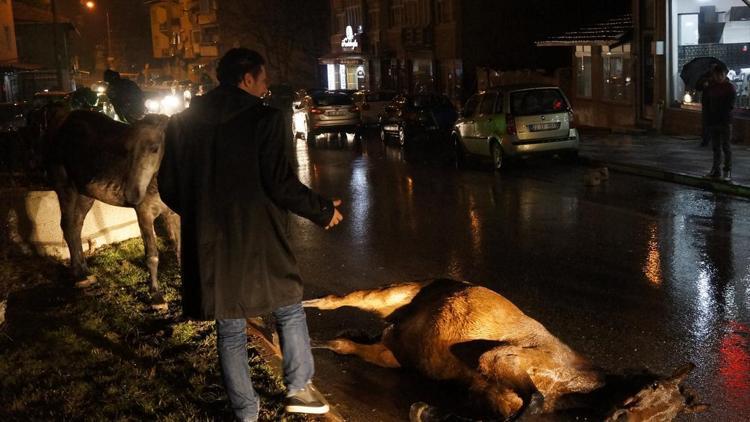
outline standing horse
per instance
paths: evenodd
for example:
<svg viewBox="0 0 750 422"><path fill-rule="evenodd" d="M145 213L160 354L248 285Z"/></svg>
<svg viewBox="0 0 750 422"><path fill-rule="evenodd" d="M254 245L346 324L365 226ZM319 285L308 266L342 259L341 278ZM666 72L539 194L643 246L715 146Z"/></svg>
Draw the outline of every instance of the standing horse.
<svg viewBox="0 0 750 422"><path fill-rule="evenodd" d="M168 235L174 243L179 260L179 217L160 200L155 177L164 151L164 131L168 118L164 116L150 115L132 125L122 124L94 111L75 110L60 119L60 124L54 123L47 130L47 158L48 176L58 196L61 212L61 225L70 253L71 269L79 287L86 287L97 280L90 274L84 259L81 241L81 233L83 222L95 199L114 206L131 207L135 209L145 248L146 261L150 276L150 287L152 306L156 309L166 309L166 304L160 291L157 278L158 260L157 240L154 228L154 220L164 213Z"/></svg>

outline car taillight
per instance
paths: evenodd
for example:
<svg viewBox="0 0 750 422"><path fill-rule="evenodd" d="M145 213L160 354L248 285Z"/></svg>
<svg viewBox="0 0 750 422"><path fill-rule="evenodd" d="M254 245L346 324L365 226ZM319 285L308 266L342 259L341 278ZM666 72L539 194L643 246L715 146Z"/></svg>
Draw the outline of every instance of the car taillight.
<svg viewBox="0 0 750 422"><path fill-rule="evenodd" d="M311 110L310 108L310 113L313 114L323 114L324 112L323 110L316 108L312 108Z"/></svg>
<svg viewBox="0 0 750 422"><path fill-rule="evenodd" d="M510 114L506 114L506 129L508 134L511 135L516 135L517 131L514 117Z"/></svg>
<svg viewBox="0 0 750 422"><path fill-rule="evenodd" d="M577 127L575 123L574 113L573 110L569 110L568 112L569 118L569 127L571 128L575 128Z"/></svg>

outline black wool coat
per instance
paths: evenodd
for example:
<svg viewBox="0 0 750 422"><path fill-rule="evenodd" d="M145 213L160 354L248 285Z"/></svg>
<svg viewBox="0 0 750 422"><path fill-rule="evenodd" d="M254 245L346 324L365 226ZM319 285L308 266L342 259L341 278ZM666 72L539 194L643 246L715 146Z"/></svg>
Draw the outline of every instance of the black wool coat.
<svg viewBox="0 0 750 422"><path fill-rule="evenodd" d="M260 99L236 87L221 86L202 96L194 99L189 109L171 118L166 131L164 154L158 176L159 191L163 201L181 217L182 252L182 300L184 313L189 317L203 320L251 317L268 313L279 307L299 302L302 298L303 288L296 260L287 238L286 228L287 210L323 226L330 222L334 211L332 201L312 191L298 180L284 153L284 120L281 111L263 105Z"/></svg>

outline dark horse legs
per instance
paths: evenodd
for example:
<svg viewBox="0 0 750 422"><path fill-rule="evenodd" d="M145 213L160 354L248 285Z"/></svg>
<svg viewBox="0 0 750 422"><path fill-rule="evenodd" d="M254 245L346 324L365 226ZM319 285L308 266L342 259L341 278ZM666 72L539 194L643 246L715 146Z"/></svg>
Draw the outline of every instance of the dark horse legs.
<svg viewBox="0 0 750 422"><path fill-rule="evenodd" d="M152 307L156 309L166 309L167 305L159 288L158 279L158 265L159 261L157 245L157 237L154 228L154 220L163 213L166 223L167 230L170 238L174 243L177 254L179 258L179 217L165 206L160 200L152 201L146 199L135 208L141 233L144 244L146 264L148 268L150 276L150 290L152 302Z"/></svg>
<svg viewBox="0 0 750 422"><path fill-rule="evenodd" d="M151 306L155 309L166 309L167 305L160 290L158 282L158 259L157 239L154 227L154 220L163 214L168 235L175 248L176 253L179 261L180 255L179 216L164 205L156 195L150 195L135 209L145 249L145 260L149 273L150 280ZM83 223L94 202L93 198L80 194L72 186L58 186L56 190L61 208L61 226L70 254L70 262L72 273L78 287L85 287L95 282L95 278L90 275L83 253L81 236Z"/></svg>
<svg viewBox="0 0 750 422"><path fill-rule="evenodd" d="M86 215L92 206L94 199L77 193L74 189L69 188L57 189L61 210L61 226L70 254L70 262L74 277L78 285L82 285L90 282L89 275L89 271L84 258L81 239L81 232L84 220Z"/></svg>

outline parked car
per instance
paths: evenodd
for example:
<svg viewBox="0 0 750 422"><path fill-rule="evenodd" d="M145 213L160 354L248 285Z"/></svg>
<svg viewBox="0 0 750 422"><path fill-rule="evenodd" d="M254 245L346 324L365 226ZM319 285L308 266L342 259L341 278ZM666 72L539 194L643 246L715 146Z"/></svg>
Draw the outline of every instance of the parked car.
<svg viewBox="0 0 750 422"><path fill-rule="evenodd" d="M491 158L495 169L499 170L504 166L507 157L515 157L541 153L555 153L570 156L577 156L579 145L579 134L574 126L573 111L567 98L559 87L542 85L512 85L493 88L475 95L468 99L456 124L452 137L457 163L460 165L468 155Z"/></svg>
<svg viewBox="0 0 750 422"><path fill-rule="evenodd" d="M385 108L398 94L394 91L367 91L363 90L353 94L354 103L360 109L362 122L363 126L371 126L379 124L385 113Z"/></svg>
<svg viewBox="0 0 750 422"><path fill-rule="evenodd" d="M446 135L451 133L458 116L456 109L448 97L436 94L418 94L416 95L397 95L385 108L385 112L380 125L380 137L383 142L388 142L391 138L395 138L400 146L405 146L409 139L416 139L421 135Z"/></svg>
<svg viewBox="0 0 750 422"><path fill-rule="evenodd" d="M311 91L301 99L299 104L294 107L293 125L295 137L302 135L308 141L313 141L316 135L324 133L356 133L359 129L361 120L359 110L354 103L351 96L344 93L333 91Z"/></svg>
<svg viewBox="0 0 750 422"><path fill-rule="evenodd" d="M0 103L0 132L14 132L25 125L24 110L25 105L22 103Z"/></svg>

